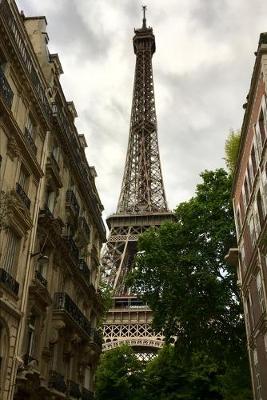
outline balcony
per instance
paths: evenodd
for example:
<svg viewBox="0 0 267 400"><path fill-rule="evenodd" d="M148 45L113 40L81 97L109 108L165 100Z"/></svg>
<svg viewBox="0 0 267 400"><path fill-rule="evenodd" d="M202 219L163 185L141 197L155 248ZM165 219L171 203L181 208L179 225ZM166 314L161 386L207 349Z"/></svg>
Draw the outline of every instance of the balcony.
<svg viewBox="0 0 267 400"><path fill-rule="evenodd" d="M75 220L76 219L77 219L79 215L80 208L74 192L72 191L74 190L67 190L66 195L66 208Z"/></svg>
<svg viewBox="0 0 267 400"><path fill-rule="evenodd" d="M39 281L46 289L48 284L48 283L46 279L45 279L40 271L36 270L35 273L35 279Z"/></svg>
<svg viewBox="0 0 267 400"><path fill-rule="evenodd" d="M24 135L29 147L30 151L32 151L35 156L37 153L37 148L35 144L32 136L28 128L26 126L25 128Z"/></svg>
<svg viewBox="0 0 267 400"><path fill-rule="evenodd" d="M24 205L29 211L31 203L31 201L30 200L24 191L22 187L19 183L16 183L16 192L18 195L20 199Z"/></svg>
<svg viewBox="0 0 267 400"><path fill-rule="evenodd" d="M76 383L70 380L68 380L67 383L67 394L72 398L76 399L80 399L81 397L81 393L80 389L79 384Z"/></svg>
<svg viewBox="0 0 267 400"><path fill-rule="evenodd" d="M67 388L66 384L64 380L64 376L53 370L50 370L49 375L48 387L62 393L66 393L67 389Z"/></svg>
<svg viewBox="0 0 267 400"><path fill-rule="evenodd" d="M0 284L4 285L7 289L17 296L19 291L19 284L7 271L2 268L0 268Z"/></svg>
<svg viewBox="0 0 267 400"><path fill-rule="evenodd" d="M13 95L14 96L10 86L0 66L0 94L5 103L7 107L11 109L13 99Z"/></svg>
<svg viewBox="0 0 267 400"><path fill-rule="evenodd" d="M71 236L63 236L63 237L67 244L69 251L70 254L74 262L78 264L79 262L79 250L75 243L75 242Z"/></svg>
<svg viewBox="0 0 267 400"><path fill-rule="evenodd" d="M84 315L79 308L73 301L66 293L59 292L54 294L54 313L62 313L70 319L72 323L74 323L87 337L90 336L90 329L91 331L90 323L86 317Z"/></svg>
<svg viewBox="0 0 267 400"><path fill-rule="evenodd" d="M94 396L93 392L92 392L85 388L82 388L82 391L81 400L94 400Z"/></svg>
<svg viewBox="0 0 267 400"><path fill-rule="evenodd" d="M53 153L51 153L47 160L46 169L47 172L59 188L63 187L62 182L60 175L60 168L57 161L54 156Z"/></svg>

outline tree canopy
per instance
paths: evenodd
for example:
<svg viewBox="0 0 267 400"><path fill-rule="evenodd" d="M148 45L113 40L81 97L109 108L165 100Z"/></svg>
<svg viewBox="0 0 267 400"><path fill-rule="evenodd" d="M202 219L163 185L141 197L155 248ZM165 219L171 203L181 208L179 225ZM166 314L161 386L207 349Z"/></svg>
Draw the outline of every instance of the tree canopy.
<svg viewBox="0 0 267 400"><path fill-rule="evenodd" d="M239 130L235 131L231 130L225 143L225 159L226 165L230 173L233 174L235 169L236 164L238 155L240 140L240 132Z"/></svg>
<svg viewBox="0 0 267 400"><path fill-rule="evenodd" d="M234 223L230 197L231 177L223 168L213 171L205 171L201 174L202 182L197 186L195 194L189 201L179 204L175 211L174 221L164 224L157 229L150 229L140 236L138 243L138 250L133 271L127 280L132 289L152 308L154 320L153 324L156 331L162 331L170 344L160 351L157 357L145 366L136 357L132 350L126 347L113 350L103 355L97 375L97 400L111 399L148 400L251 400L250 377L247 357L244 324L239 294L236 284L236 271L225 263L225 257L230 247L236 247Z"/></svg>
<svg viewBox="0 0 267 400"><path fill-rule="evenodd" d="M174 222L166 223L158 229L151 229L145 232L139 239L139 251L137 255L135 269L129 279L134 291L144 298L153 311L154 321L154 328L158 331L163 331L168 342L176 338L175 346L178 352L182 352L190 359L194 353L203 352L218 363L218 368L223 370L225 376L234 367L239 366L239 373L245 375L242 384L245 392L249 386L249 372L246 353L244 324L240 302L239 293L236 284L236 271L225 263L225 257L230 247L236 247L234 222L230 198L231 178L222 168L214 171L205 171L201 174L202 182L197 187L195 195L189 201L182 203L176 208Z"/></svg>

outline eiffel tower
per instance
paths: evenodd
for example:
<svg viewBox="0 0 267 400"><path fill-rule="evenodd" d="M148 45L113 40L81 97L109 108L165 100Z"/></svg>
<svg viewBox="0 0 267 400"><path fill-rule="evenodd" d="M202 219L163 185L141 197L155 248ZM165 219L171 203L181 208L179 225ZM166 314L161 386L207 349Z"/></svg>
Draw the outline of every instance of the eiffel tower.
<svg viewBox="0 0 267 400"><path fill-rule="evenodd" d="M157 131L157 123L155 105L152 62L152 57L156 50L155 39L152 28L146 26L146 6L143 6L143 23L142 28L134 30L133 45L136 62L128 148L121 190L116 213L107 218L107 222L110 232L102 260L102 264L106 280L113 288L112 308L108 311L103 327L104 340L103 351L125 344L130 345L141 358L146 359L151 357L163 346L164 338L160 335L155 334L151 329L152 313L148 306L140 301L125 285L125 278L132 266L133 259L137 251L137 241L140 234L150 227L158 227L164 222L172 219L172 213L168 210L163 183L159 153Z"/></svg>

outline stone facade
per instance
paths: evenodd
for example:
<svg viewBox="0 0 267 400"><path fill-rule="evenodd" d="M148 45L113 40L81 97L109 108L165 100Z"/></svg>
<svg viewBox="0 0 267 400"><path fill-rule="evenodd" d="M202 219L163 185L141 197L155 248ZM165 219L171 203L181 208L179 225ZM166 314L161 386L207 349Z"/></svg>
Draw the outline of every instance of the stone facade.
<svg viewBox="0 0 267 400"><path fill-rule="evenodd" d="M266 92L267 76L266 72L267 58L267 33L263 33L260 37L250 88L246 104L244 104L245 113L241 131L241 140L233 187L233 202L238 243L238 249L231 249L229 255L234 265L235 260L238 268L238 280L241 290L243 302L247 336L247 341L254 395L254 399L261 400L267 399L267 381L266 377L267 365L267 317L266 313L267 269L267 150L267 111Z"/></svg>
<svg viewBox="0 0 267 400"><path fill-rule="evenodd" d="M14 0L0 0L0 398L4 400L17 399L91 399L94 388L94 375L102 344L95 326L102 310L101 301L98 289L100 249L105 238L105 230L101 216L103 208L95 186L96 170L88 165L85 154L86 141L83 135L78 134L74 122L77 115L73 102L66 101L60 82L60 76L63 72L58 55L49 53L45 17L27 17L19 13Z"/></svg>

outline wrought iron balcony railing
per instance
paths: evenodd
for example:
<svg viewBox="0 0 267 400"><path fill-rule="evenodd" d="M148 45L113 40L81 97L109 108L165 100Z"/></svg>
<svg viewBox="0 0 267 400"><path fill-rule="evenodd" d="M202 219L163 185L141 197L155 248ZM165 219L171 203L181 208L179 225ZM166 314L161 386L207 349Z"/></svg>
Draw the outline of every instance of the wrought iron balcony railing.
<svg viewBox="0 0 267 400"><path fill-rule="evenodd" d="M90 330L91 328L90 323L86 317L84 315L79 308L70 297L69 295L63 292L57 292L54 296L54 310L57 311L61 311L65 312L78 327L88 336L90 336Z"/></svg>
<svg viewBox="0 0 267 400"><path fill-rule="evenodd" d="M26 126L25 129L24 135L31 151L36 155L37 153L37 147L34 142L33 138L28 128Z"/></svg>
<svg viewBox="0 0 267 400"><path fill-rule="evenodd" d="M8 33L11 37L15 45L16 53L17 54L22 67L26 70L26 74L28 77L32 85L33 91L40 105L41 110L50 124L52 116L51 108L47 99L45 87L40 78L36 68L34 64L33 59L28 49L24 38L20 30L17 22L11 10L11 8L7 0L0 0L0 16L3 25Z"/></svg>
<svg viewBox="0 0 267 400"><path fill-rule="evenodd" d="M35 273L35 277L43 286L47 288L48 283L46 279L45 279L40 271L36 270Z"/></svg>
<svg viewBox="0 0 267 400"><path fill-rule="evenodd" d="M64 376L60 374L56 371L52 370L50 370L49 375L48 387L57 390L58 392L65 393L66 393L67 389L67 388L66 384L64 380Z"/></svg>
<svg viewBox="0 0 267 400"><path fill-rule="evenodd" d="M64 238L68 245L69 251L72 257L75 261L75 262L79 263L79 250L75 243L74 239L70 236L64 236Z"/></svg>
<svg viewBox="0 0 267 400"><path fill-rule="evenodd" d="M45 205L43 209L40 210L40 215L45 215L45 216L50 218L54 218L54 215L53 214L47 205Z"/></svg>
<svg viewBox="0 0 267 400"><path fill-rule="evenodd" d="M85 260L81 259L79 261L79 270L82 275L88 284L90 284L91 281L90 276L90 270Z"/></svg>
<svg viewBox="0 0 267 400"><path fill-rule="evenodd" d="M80 208L74 192L72 191L74 190L67 190L66 195L66 207L72 211L74 217L78 217L79 215Z"/></svg>
<svg viewBox="0 0 267 400"><path fill-rule="evenodd" d="M80 399L81 397L81 393L79 385L75 382L71 380L68 380L67 383L67 394L72 398L76 399Z"/></svg>
<svg viewBox="0 0 267 400"><path fill-rule="evenodd" d="M2 268L0 268L0 282L12 292L16 295L18 295L19 289L19 284L7 271Z"/></svg>
<svg viewBox="0 0 267 400"><path fill-rule="evenodd" d="M5 103L8 108L11 108L14 95L1 67L0 68L0 94L3 99Z"/></svg>
<svg viewBox="0 0 267 400"><path fill-rule="evenodd" d="M19 183L16 183L16 192L27 209L30 209L31 202L30 200L24 191L22 187Z"/></svg>

